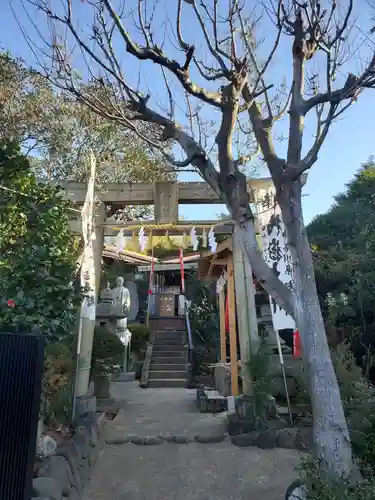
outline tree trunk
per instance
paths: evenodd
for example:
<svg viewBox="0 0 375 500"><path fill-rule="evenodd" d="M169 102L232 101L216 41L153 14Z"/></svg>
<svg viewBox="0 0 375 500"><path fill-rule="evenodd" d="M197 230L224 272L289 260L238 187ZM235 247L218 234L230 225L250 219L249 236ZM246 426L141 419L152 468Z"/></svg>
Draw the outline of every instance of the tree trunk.
<svg viewBox="0 0 375 500"><path fill-rule="evenodd" d="M301 185L299 180L284 188L279 197L279 201L287 234L288 245L292 256L294 269L295 303L295 312L294 317L301 336L303 361L309 385L309 392L311 400L314 420L314 440L318 455L323 461L323 467L334 473L336 477L349 476L352 468L351 445L338 384L331 358L322 314L316 287L315 275L312 255L305 228L303 219L301 199Z"/></svg>
<svg viewBox="0 0 375 500"><path fill-rule="evenodd" d="M350 475L352 467L351 445L339 389L331 358L315 282L315 276L312 255L303 221L301 201L301 184L298 180L287 185L283 184L283 189L278 192L278 199L287 233L288 244L294 264L294 271L295 293L292 297L293 304L288 304L301 336L303 360L308 380L314 420L314 439L318 456L322 459L324 468L330 470L337 477ZM270 284L268 279L258 275L261 268L258 264L259 257L256 246L254 222L249 220L240 227L241 242L246 256L249 260L257 277L265 287L267 292L281 305L278 294Z"/></svg>

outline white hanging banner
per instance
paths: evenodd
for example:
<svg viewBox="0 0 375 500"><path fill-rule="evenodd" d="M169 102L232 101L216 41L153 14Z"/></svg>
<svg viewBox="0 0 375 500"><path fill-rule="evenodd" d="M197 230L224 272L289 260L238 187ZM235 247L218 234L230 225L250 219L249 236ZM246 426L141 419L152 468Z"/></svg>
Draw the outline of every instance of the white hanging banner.
<svg viewBox="0 0 375 500"><path fill-rule="evenodd" d="M217 244L215 236L215 233L213 228L211 228L208 235L208 243L211 253L215 253L217 248Z"/></svg>
<svg viewBox="0 0 375 500"><path fill-rule="evenodd" d="M96 281L93 246L93 235L95 230L94 225L94 193L96 169L96 161L92 151L90 154L90 172L85 201L81 212L82 226L82 231L84 243L84 249L81 270L81 285L84 295L81 308L81 316L88 319L95 320L96 314L95 300L96 292Z"/></svg>
<svg viewBox="0 0 375 500"><path fill-rule="evenodd" d="M294 286L293 281L293 265L290 253L288 249L284 225L282 221L279 207L274 203L274 196L272 192L267 192L262 204L260 218L262 226L262 239L263 255L266 262L276 275L289 289L293 290ZM273 326L276 331L284 329L295 329L295 323L293 318L289 315L270 297L270 302L273 324Z"/></svg>

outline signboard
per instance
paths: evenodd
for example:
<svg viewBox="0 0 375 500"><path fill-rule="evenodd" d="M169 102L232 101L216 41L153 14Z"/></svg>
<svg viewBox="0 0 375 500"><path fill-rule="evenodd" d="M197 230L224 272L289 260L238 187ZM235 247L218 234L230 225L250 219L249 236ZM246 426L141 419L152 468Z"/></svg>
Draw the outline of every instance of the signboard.
<svg viewBox="0 0 375 500"><path fill-rule="evenodd" d="M276 275L289 289L293 290L294 286L293 281L293 266L292 259L287 244L285 228L281 218L280 210L274 200L274 194L268 191L262 202L261 207L262 213L260 213L262 245L263 255L266 262ZM295 329L295 323L293 318L289 315L270 297L270 302L273 326L276 331L284 329Z"/></svg>
<svg viewBox="0 0 375 500"><path fill-rule="evenodd" d="M84 243L84 248L81 272L81 286L83 290L84 296L81 309L81 317L86 319L95 320L95 308L96 282L94 258L93 244L94 230L94 191L95 185L96 163L95 158L91 152L90 158L91 170L88 182L87 192L85 202L81 212L82 222L82 231Z"/></svg>

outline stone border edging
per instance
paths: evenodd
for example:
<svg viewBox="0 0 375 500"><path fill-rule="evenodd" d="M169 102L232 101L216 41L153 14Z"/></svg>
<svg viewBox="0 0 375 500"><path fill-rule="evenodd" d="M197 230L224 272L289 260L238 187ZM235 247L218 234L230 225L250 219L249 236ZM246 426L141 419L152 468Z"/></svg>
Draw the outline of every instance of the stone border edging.
<svg viewBox="0 0 375 500"><path fill-rule="evenodd" d="M271 449L275 448L294 449L307 452L313 451L314 447L313 435L313 431L312 427L294 427L292 428L284 428L275 430L271 429L257 432L257 431L230 436L231 443L239 447L248 447L255 446L262 449Z"/></svg>
<svg viewBox="0 0 375 500"><path fill-rule="evenodd" d="M37 477L33 479L33 495L31 500L58 500L69 499L74 500L80 496L83 491L83 487L89 478L92 469L98 457L101 446L99 439L99 435L102 428L106 421L105 415L101 414L98 418L96 413L91 412L77 418L75 432L72 438L65 444L58 446L55 453L47 458L42 465L38 472Z"/></svg>
<svg viewBox="0 0 375 500"><path fill-rule="evenodd" d="M118 445L131 444L148 446L149 445L159 445L165 443L186 444L194 442L201 443L218 443L223 441L228 437L233 445L240 447L257 447L261 449L271 449L275 448L294 449L307 452L313 450L313 437L312 428L303 427L299 428L286 428L275 430L270 429L258 432L253 432L229 436L227 432L213 431L203 431L194 435L179 434L175 434L151 436L127 435L123 437L118 437L110 438L105 441L107 445Z"/></svg>
<svg viewBox="0 0 375 500"><path fill-rule="evenodd" d="M144 436L130 435L123 437L106 439L106 444L111 445L135 444L136 445L157 445L165 443L186 444L194 442L201 443L218 443L224 441L228 435L227 433L213 432L203 432L192 436L181 434L175 434L152 436Z"/></svg>

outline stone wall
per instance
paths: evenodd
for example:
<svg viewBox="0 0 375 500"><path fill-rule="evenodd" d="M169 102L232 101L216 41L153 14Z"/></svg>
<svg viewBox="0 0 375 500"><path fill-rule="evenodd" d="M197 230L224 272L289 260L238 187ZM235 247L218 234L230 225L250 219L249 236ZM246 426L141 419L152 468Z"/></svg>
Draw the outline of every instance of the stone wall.
<svg viewBox="0 0 375 500"><path fill-rule="evenodd" d="M33 481L33 495L31 500L61 500L65 499L74 500L78 499L82 493L84 485L90 477L91 471L97 459L101 446L99 438L100 432L105 420L104 415L98 418L98 414L91 412L82 416L77 419L75 432L73 436L66 444L58 446L54 454L45 460L42 465Z"/></svg>

